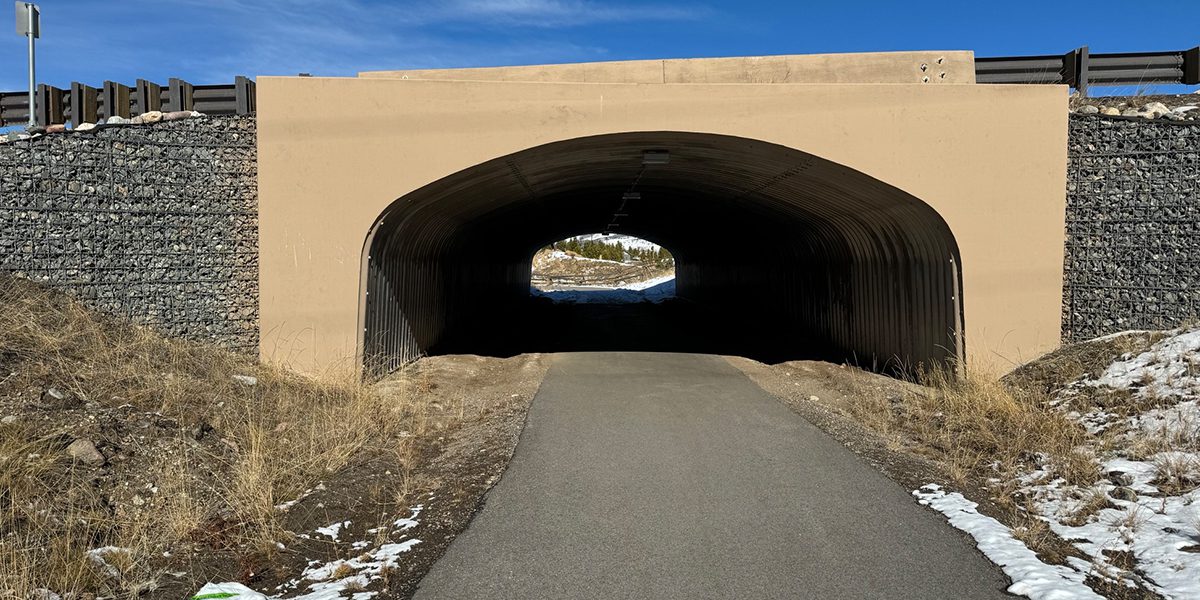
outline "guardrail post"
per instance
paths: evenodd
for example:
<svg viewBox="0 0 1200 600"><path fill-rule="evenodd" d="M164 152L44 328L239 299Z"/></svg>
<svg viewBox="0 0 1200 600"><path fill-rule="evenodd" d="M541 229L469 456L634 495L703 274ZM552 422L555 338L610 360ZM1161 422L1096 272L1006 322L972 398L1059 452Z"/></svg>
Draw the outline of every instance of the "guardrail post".
<svg viewBox="0 0 1200 600"><path fill-rule="evenodd" d="M63 96L64 90L45 84L38 84L36 96L36 123L41 126L65 123L63 112Z"/></svg>
<svg viewBox="0 0 1200 600"><path fill-rule="evenodd" d="M1087 45L1064 54L1063 78L1065 83L1075 88L1079 95L1086 96L1089 76L1089 50Z"/></svg>
<svg viewBox="0 0 1200 600"><path fill-rule="evenodd" d="M95 124L98 120L98 89L78 82L72 82L70 95L71 122L74 128L86 122Z"/></svg>
<svg viewBox="0 0 1200 600"><path fill-rule="evenodd" d="M236 76L234 86L235 90L236 114L243 115L253 113L256 109L256 87L255 82L244 76Z"/></svg>
<svg viewBox="0 0 1200 600"><path fill-rule="evenodd" d="M1200 46L1198 46L1183 52L1183 63L1182 68L1183 74L1182 83L1189 85L1200 85Z"/></svg>
<svg viewBox="0 0 1200 600"><path fill-rule="evenodd" d="M171 78L168 85L169 89L169 95L168 110L173 111L194 110L193 85L179 78Z"/></svg>
<svg viewBox="0 0 1200 600"><path fill-rule="evenodd" d="M134 98L136 107L139 114L151 111L161 110L161 86L143 79L137 79Z"/></svg>
<svg viewBox="0 0 1200 600"><path fill-rule="evenodd" d="M104 107L104 115L106 119L115 116L126 118L130 118L130 88L122 84L111 81L105 81L103 85L102 96L102 100Z"/></svg>

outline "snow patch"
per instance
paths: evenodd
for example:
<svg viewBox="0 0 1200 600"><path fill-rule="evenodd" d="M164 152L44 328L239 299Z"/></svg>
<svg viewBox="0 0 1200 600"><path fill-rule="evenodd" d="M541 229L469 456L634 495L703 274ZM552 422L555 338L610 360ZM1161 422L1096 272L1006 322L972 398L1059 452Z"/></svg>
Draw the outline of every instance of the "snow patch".
<svg viewBox="0 0 1200 600"><path fill-rule="evenodd" d="M340 559L325 563L321 561L310 561L307 567L297 578L279 585L276 589L280 594L268 596L237 583L209 583L202 588L192 600L277 600L297 590L304 589L303 594L296 596L288 596L288 600L337 600L353 590L360 590L375 581L382 579L384 571L397 565L402 555L421 543L421 539L411 538L397 542L381 544L372 551L359 552L374 544L366 540L353 541L350 545L357 555L348 559ZM411 515L394 520L397 531L406 531L419 525L418 518L425 506L418 505L410 509ZM315 531L336 541L341 530L352 522L343 521L319 528ZM352 592L352 600L368 600L377 594L371 591Z"/></svg>
<svg viewBox="0 0 1200 600"><path fill-rule="evenodd" d="M352 522L347 520L342 522L334 523L324 527L320 527L315 530L316 533L326 536L337 542L340 531L343 527L349 526Z"/></svg>
<svg viewBox="0 0 1200 600"><path fill-rule="evenodd" d="M1200 396L1200 329L1175 334L1159 341L1147 351L1136 356L1113 362L1098 379L1087 381L1088 385L1109 387L1115 389L1128 389L1139 387L1139 394L1144 395L1149 391L1160 396Z"/></svg>
<svg viewBox="0 0 1200 600"><path fill-rule="evenodd" d="M1013 536L1010 529L998 521L978 512L976 504L956 492L948 493L935 484L929 484L913 492L921 504L928 506L944 514L953 526L971 535L982 553L1001 568L1014 581L1006 591L1038 600L1104 599L1084 584L1084 576L1073 568L1045 564L1038 559L1036 554Z"/></svg>
<svg viewBox="0 0 1200 600"><path fill-rule="evenodd" d="M576 290L559 290L547 291L531 288L531 294L538 297L544 297L558 303L619 304L645 302L660 303L675 296L675 282L673 274L616 288L602 287L592 287Z"/></svg>

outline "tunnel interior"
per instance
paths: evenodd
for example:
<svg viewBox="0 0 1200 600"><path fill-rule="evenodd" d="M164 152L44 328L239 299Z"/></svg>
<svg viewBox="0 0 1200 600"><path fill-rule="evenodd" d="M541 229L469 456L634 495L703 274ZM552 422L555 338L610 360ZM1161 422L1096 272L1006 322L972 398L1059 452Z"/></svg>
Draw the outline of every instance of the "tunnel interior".
<svg viewBox="0 0 1200 600"><path fill-rule="evenodd" d="M960 260L950 228L936 211L916 197L855 170L798 150L751 139L703 133L633 132L572 139L535 147L473 166L400 197L382 213L364 243L361 326L363 360L372 370L389 370L425 354L468 353L504 356L523 352L614 349L687 351L741 355L772 362L797 359L845 361L879 371L905 370L963 359ZM640 237L666 247L675 258L676 298L668 303L622 306L554 304L530 295L531 261L536 250L564 237L606 230Z"/></svg>

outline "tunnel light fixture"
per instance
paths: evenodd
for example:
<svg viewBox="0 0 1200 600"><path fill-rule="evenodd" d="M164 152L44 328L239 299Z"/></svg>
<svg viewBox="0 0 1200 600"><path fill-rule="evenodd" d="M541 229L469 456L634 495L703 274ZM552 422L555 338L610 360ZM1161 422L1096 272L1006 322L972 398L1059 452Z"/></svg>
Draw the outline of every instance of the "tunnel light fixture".
<svg viewBox="0 0 1200 600"><path fill-rule="evenodd" d="M622 200L628 201L631 200L640 200L641 196L640 192L623 192Z"/></svg>
<svg viewBox="0 0 1200 600"><path fill-rule="evenodd" d="M670 158L670 153L666 150L645 150L643 153L642 165L664 165L669 164Z"/></svg>

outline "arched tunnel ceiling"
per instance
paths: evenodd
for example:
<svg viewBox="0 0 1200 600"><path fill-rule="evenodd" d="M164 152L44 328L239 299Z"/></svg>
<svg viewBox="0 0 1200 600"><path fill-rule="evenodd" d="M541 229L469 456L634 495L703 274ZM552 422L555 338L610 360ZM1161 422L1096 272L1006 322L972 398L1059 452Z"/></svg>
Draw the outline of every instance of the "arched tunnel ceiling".
<svg viewBox="0 0 1200 600"><path fill-rule="evenodd" d="M952 240L942 217L914 196L846 167L790 148L744 138L680 132L643 132L598 136L548 144L484 163L434 183L401 199L384 214L387 222L401 211L407 219L429 219L422 236L439 237L435 230L468 227L477 233L500 229L513 246L526 252L566 236L603 230L620 204L623 191L639 191L642 199L629 202L619 231L654 240L682 255L703 253L704 244L718 233L736 237L733 225L785 221L792 227L801 226L824 239L845 241L851 251L882 242L878 236L905 230L904 237L922 238L928 232L935 242ZM642 166L642 157L645 150L668 150L669 164Z"/></svg>
<svg viewBox="0 0 1200 600"><path fill-rule="evenodd" d="M628 190L638 192L641 198L625 202L616 232L635 235L667 246L677 258L680 294L709 300L737 310L774 310L798 332L825 337L842 354L913 363L957 357L960 353L961 310L957 296L957 248L946 223L932 208L909 194L852 169L797 150L751 139L687 132L636 132L589 137L548 144L491 160L428 185L397 200L381 217L366 249L377 270L390 263L389 291L412 338L405 353L424 352L454 326L457 315L482 311L471 297L527 293L530 255L540 246L568 236L605 230ZM645 151L668 151L669 163L643 165Z"/></svg>

